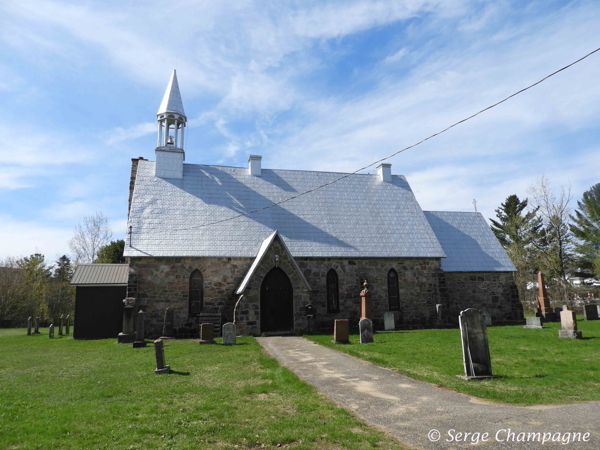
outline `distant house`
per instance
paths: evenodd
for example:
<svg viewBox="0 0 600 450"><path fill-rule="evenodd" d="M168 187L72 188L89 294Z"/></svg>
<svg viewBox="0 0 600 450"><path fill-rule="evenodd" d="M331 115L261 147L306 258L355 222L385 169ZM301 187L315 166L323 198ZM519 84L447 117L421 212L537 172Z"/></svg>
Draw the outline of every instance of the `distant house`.
<svg viewBox="0 0 600 450"><path fill-rule="evenodd" d="M78 264L69 285L76 286L75 317L73 339L95 339L117 337L118 333L122 331L123 311L123 301L126 297L129 275L129 266L125 264Z"/></svg>
<svg viewBox="0 0 600 450"><path fill-rule="evenodd" d="M144 309L150 336L160 335L165 308L175 309L175 327L180 335L196 335L199 323L217 315L231 322L235 307L238 330L245 334L292 331L301 332L307 328L306 305L316 306L318 327L332 329L334 319L347 318L357 325L359 317L359 294L366 279L372 294L372 317L377 327L382 325L384 312L392 312L399 327L433 326L436 314L436 304L442 303L447 323L456 323L460 310L471 307L487 310L496 323L523 320L523 311L514 279L515 268L480 213L422 211L406 178L392 173L391 164L380 164L375 175L275 169L263 168L261 156L250 155L247 168L185 163L184 134L187 124L176 75L174 71L157 114L158 124L156 162L133 158L129 193L128 232L124 255L130 266L130 295L136 297L137 309ZM298 199L284 200L327 183L332 183Z"/></svg>

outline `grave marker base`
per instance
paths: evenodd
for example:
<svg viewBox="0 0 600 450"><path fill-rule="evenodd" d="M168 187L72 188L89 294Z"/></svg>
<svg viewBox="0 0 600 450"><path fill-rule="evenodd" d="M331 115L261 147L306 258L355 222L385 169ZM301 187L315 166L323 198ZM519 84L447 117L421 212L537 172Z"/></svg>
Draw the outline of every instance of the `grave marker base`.
<svg viewBox="0 0 600 450"><path fill-rule="evenodd" d="M134 341L132 344L133 348L139 348L146 347L146 342L144 341Z"/></svg>
<svg viewBox="0 0 600 450"><path fill-rule="evenodd" d="M155 373L158 374L170 373L170 369L171 370L169 365L168 365L161 369L155 369Z"/></svg>
<svg viewBox="0 0 600 450"><path fill-rule="evenodd" d="M135 335L133 334L119 333L117 342L120 343L133 343L135 340Z"/></svg>
<svg viewBox="0 0 600 450"><path fill-rule="evenodd" d="M574 330L559 330L558 335L561 338L563 338L582 339L582 331Z"/></svg>
<svg viewBox="0 0 600 450"><path fill-rule="evenodd" d="M489 379L494 378L498 378L501 376L495 375L488 375L472 376L460 375L456 375L457 378L460 378L468 381L471 380Z"/></svg>

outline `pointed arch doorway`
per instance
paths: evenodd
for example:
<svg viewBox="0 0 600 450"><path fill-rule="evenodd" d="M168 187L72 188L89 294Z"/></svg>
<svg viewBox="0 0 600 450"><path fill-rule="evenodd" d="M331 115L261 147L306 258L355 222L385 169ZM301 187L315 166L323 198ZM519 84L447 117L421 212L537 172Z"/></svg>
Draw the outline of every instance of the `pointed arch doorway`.
<svg viewBox="0 0 600 450"><path fill-rule="evenodd" d="M286 273L281 268L273 268L264 278L261 286L260 301L260 316L261 332L266 332L289 331L293 329L294 322L293 317L293 290L291 282Z"/></svg>

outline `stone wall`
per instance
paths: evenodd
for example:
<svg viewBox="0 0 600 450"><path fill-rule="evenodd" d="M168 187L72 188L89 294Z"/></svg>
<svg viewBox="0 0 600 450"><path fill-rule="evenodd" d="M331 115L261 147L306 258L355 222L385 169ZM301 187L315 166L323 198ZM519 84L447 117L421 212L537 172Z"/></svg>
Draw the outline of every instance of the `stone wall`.
<svg viewBox="0 0 600 450"><path fill-rule="evenodd" d="M493 324L520 321L524 321L523 306L520 301L519 294L512 272L445 272L440 275L444 280L446 292L444 294L448 300L444 303L444 321L453 325L458 323L458 317L461 311L468 308L475 308L491 313Z"/></svg>
<svg viewBox="0 0 600 450"><path fill-rule="evenodd" d="M432 326L435 321L435 304L439 303L438 278L440 258L362 258L358 259L336 258L296 258L297 262L311 287L311 301L317 309L317 324L322 331L333 332L333 319L349 319L351 328L357 328L360 314L360 292L366 278L372 295L371 302L372 319L376 328L383 329L383 314L389 310L387 274L393 267L398 274L400 301L400 311L394 311L395 320L397 327L411 327ZM338 277L340 308L340 313L327 313L326 274L331 269L336 270Z"/></svg>

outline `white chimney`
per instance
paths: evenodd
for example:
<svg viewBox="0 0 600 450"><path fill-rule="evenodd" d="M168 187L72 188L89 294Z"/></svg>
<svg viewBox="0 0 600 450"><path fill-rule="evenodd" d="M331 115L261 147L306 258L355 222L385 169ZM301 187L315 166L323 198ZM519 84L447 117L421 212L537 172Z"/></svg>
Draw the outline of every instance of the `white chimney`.
<svg viewBox="0 0 600 450"><path fill-rule="evenodd" d="M255 176L261 176L261 163L262 157L257 155L250 155L248 159L249 167L249 174Z"/></svg>
<svg viewBox="0 0 600 450"><path fill-rule="evenodd" d="M381 181L388 182L392 182L391 166L393 166L391 164L381 163L377 168L377 174L380 180Z"/></svg>

